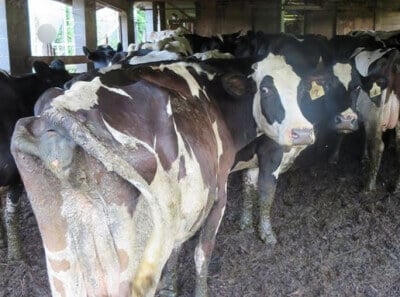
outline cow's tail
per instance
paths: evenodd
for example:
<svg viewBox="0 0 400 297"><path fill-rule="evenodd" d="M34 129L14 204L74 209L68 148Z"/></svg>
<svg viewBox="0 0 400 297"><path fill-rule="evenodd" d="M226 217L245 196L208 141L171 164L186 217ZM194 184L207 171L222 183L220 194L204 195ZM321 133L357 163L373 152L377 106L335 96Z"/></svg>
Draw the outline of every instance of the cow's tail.
<svg viewBox="0 0 400 297"><path fill-rule="evenodd" d="M161 248L164 242L162 228L162 211L159 202L146 181L129 163L115 153L105 145L99 141L93 133L70 113L65 110L48 109L44 112L43 117L49 118L50 122L63 129L67 130L69 135L75 143L82 147L86 152L98 160L105 166L107 170L114 172L137 188L147 202L150 209L154 227L145 247L143 255L133 281L133 288L132 297L145 296L150 289L154 288L159 271L159 266L161 255Z"/></svg>

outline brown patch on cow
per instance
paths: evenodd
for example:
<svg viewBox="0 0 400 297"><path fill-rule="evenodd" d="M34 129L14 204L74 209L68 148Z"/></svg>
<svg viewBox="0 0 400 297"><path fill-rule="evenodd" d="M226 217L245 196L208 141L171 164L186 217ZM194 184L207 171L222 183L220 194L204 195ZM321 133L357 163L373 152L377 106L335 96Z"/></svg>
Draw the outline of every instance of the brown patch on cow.
<svg viewBox="0 0 400 297"><path fill-rule="evenodd" d="M53 271L58 272L62 271L66 271L70 269L70 262L66 260L60 260L62 261L56 260L48 259L51 267Z"/></svg>
<svg viewBox="0 0 400 297"><path fill-rule="evenodd" d="M66 295L66 294L63 282L57 278L55 277L52 278L53 284L53 285L55 289L61 296L61 297L65 297Z"/></svg>
<svg viewBox="0 0 400 297"><path fill-rule="evenodd" d="M106 202L116 204L121 206L125 205L130 215L133 216L138 200L140 193L133 185L113 172L109 172L100 161L87 154L85 156L85 164L80 167L87 169L85 173L88 184L96 186L96 190L103 198ZM143 176L143 171L138 170L141 175Z"/></svg>
<svg viewBox="0 0 400 297"><path fill-rule="evenodd" d="M135 71L140 71L140 76L145 80L160 87L171 90L177 93L179 93L186 97L192 97L190 89L187 83L183 78L179 76L173 71L168 69L164 69L163 71L157 70L152 69L147 67L143 67L142 69Z"/></svg>
<svg viewBox="0 0 400 297"><path fill-rule="evenodd" d="M184 156L181 156L180 159L179 163L179 167L178 180L180 180L185 177L186 177L186 173L185 160Z"/></svg>
<svg viewBox="0 0 400 297"><path fill-rule="evenodd" d="M28 198L35 214L43 241L46 249L52 252L60 251L65 249L67 245L66 239L67 223L61 214L62 198L60 194L60 182L50 171L46 169L41 160L26 154L19 152L14 155L20 174L23 179L26 190L29 193Z"/></svg>
<svg viewBox="0 0 400 297"><path fill-rule="evenodd" d="M128 267L129 263L129 257L126 251L122 249L117 249L118 259L119 257L120 269L120 273L124 272Z"/></svg>

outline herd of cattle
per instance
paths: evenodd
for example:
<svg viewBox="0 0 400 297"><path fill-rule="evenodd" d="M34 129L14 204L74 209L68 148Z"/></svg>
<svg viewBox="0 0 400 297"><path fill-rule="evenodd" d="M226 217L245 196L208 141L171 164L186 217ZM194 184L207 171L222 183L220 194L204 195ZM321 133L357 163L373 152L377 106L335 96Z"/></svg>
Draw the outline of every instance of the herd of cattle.
<svg viewBox="0 0 400 297"><path fill-rule="evenodd" d="M309 35L298 38L290 35L247 32L208 37L191 34L176 34L148 43L132 46L128 52L100 46L94 52L84 47L84 53L95 62L97 70L71 77L60 60L48 65L36 62L34 66L36 74L16 77L0 72L1 105L0 130L0 186L9 186L5 214L9 261L22 258L18 232L19 197L22 191L22 180L37 220L45 249L49 281L53 296L154 296L163 270L167 285L158 292L164 296L177 296L175 280L172 276L180 246L200 230L199 241L195 250L196 278L195 296L207 296L207 272L217 233L226 205L228 175L234 171L248 169L246 181L258 187L260 219L257 225L260 238L271 245L277 242L270 221L270 213L278 177L289 168L300 153L315 142L319 144L332 134L336 136L335 149L329 161L337 162L342 136L364 127L366 137L364 155L368 179L365 183L365 191L374 190L383 148L382 133L397 126L399 118L400 58L396 34L383 39L367 33L352 36L337 36L329 40L323 36ZM252 226L252 200L244 194L241 228ZM400 132L395 141L400 141Z"/></svg>

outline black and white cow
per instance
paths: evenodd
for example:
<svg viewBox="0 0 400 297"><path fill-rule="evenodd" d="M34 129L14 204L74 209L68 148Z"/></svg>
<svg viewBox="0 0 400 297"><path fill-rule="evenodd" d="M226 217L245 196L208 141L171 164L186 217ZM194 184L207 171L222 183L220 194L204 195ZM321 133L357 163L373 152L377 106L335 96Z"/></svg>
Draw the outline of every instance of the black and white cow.
<svg viewBox="0 0 400 297"><path fill-rule="evenodd" d="M122 68L104 73L89 82L75 82L68 91L53 90L42 97L45 102L39 116L19 120L13 136L12 151L25 184L37 220L45 248L49 279L53 295L74 296L153 296L163 267L170 256L186 240L201 229L199 243L195 251L196 273L196 296L207 296L207 268L214 245L215 237L225 209L227 179L237 151L256 138L258 132L265 133L283 146L306 145L314 141L313 126L303 116L297 103L297 90L300 79L282 56L270 54L264 59L240 71L234 72L182 62L149 67ZM264 93L267 86L271 93ZM41 178L40 186L36 181Z"/></svg>
<svg viewBox="0 0 400 297"><path fill-rule="evenodd" d="M115 51L111 46L107 45L101 45L97 46L95 50L91 51L85 46L83 46L83 51L89 60L93 61L95 69L99 69L110 65L110 63L115 63L121 61L124 57L125 56L120 56L123 51L121 43L118 43L117 48Z"/></svg>
<svg viewBox="0 0 400 297"><path fill-rule="evenodd" d="M359 76L359 94L357 98L355 106L360 119L363 124L365 132L365 139L363 161L366 171L367 178L364 190L368 192L376 188L376 180L380 165L382 153L384 149L384 144L382 138L382 133L387 130L395 128L398 124L399 116L399 99L398 95L400 91L400 56L397 49L389 48L390 49L363 50L354 55L353 60L354 64ZM395 191L399 191L400 185L397 180ZM399 142L399 136L398 129L396 129L397 137L397 142Z"/></svg>
<svg viewBox="0 0 400 297"><path fill-rule="evenodd" d="M354 110L354 103L358 94L358 83L354 68L350 63L335 63L330 52L323 52L327 47L322 44L324 40L317 37L314 52L306 49L312 44L312 38L308 39L307 46L301 41L289 36L282 36L277 39L277 44L270 45L270 50L284 53L287 61L292 65L294 70L302 77L298 89L298 98L301 110L305 117L312 123L317 132L317 140L325 135L327 130L333 130L339 133L348 133L354 131L358 128L357 115ZM233 170L236 171L249 168L253 168L246 173L245 182L244 204L241 220L241 228L246 228L252 225L252 214L254 191L258 191L259 216L258 229L260 239L273 245L276 241L270 222L270 211L274 198L278 176L290 168L297 157L307 146L282 146L272 139L262 135L244 148L237 154ZM321 67L320 61L333 64ZM266 87L265 92L270 92L270 88Z"/></svg>
<svg viewBox="0 0 400 297"><path fill-rule="evenodd" d="M33 65L36 73L17 77L12 76L0 71L0 88L1 92L0 109L0 187L8 186L5 216L7 230L8 260L22 260L21 246L19 238L19 231L18 217L19 201L23 188L15 163L11 155L10 148L11 137L15 124L19 118L33 115L33 108L36 101L43 92L48 88L57 86L61 87L65 82L71 78L61 61L56 60L49 66L45 63L36 61ZM4 246L5 242L3 238L3 234L0 221L0 246Z"/></svg>

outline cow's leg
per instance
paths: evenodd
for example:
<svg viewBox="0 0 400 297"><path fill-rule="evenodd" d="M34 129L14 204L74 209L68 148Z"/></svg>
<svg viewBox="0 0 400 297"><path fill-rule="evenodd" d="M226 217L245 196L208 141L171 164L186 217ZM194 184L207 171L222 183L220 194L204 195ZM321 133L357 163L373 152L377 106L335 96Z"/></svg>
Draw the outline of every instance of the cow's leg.
<svg viewBox="0 0 400 297"><path fill-rule="evenodd" d="M20 199L21 194L22 196L23 187L21 183L18 183L9 187L7 194L5 216L7 236L8 254L8 261L18 261L22 260L22 252L19 231Z"/></svg>
<svg viewBox="0 0 400 297"><path fill-rule="evenodd" d="M164 284L163 288L161 288L158 294L159 296L166 297L174 297L178 296L177 279L177 270L179 254L181 249L180 245L179 247L174 248L164 268L163 273L163 278Z"/></svg>
<svg viewBox="0 0 400 297"><path fill-rule="evenodd" d="M257 185L258 173L258 168L253 168L248 170L244 173L243 194L243 206L240 223L240 228L243 230L253 225L253 202L258 195Z"/></svg>
<svg viewBox="0 0 400 297"><path fill-rule="evenodd" d="M333 145L333 149L331 153L330 152L329 160L328 160L330 164L337 164L339 160L339 154L342 142L343 142L344 136L343 134L337 134L337 138L336 136Z"/></svg>
<svg viewBox="0 0 400 297"><path fill-rule="evenodd" d="M274 200L278 175L279 175L278 169L282 161L283 154L282 149L273 142L269 140L259 146L257 153L259 160L259 174L258 178L259 200L260 222L259 220L258 230L260 238L268 244L275 244L277 240L272 230L271 221L271 208Z"/></svg>
<svg viewBox="0 0 400 297"><path fill-rule="evenodd" d="M201 230L198 243L195 249L196 282L195 297L204 297L208 296L208 286L207 284L208 268L212 253L214 248L216 235L223 217L226 205L226 178L225 181L225 185L224 189L220 189L220 193L218 195L218 199L213 206Z"/></svg>
<svg viewBox="0 0 400 297"><path fill-rule="evenodd" d="M6 246L5 241L5 236L3 228L3 219L2 221L3 216L1 215L2 211L2 207L1 198L0 196L0 248L4 248Z"/></svg>
<svg viewBox="0 0 400 297"><path fill-rule="evenodd" d="M367 182L365 186L365 191L367 192L372 191L376 189L376 180L380 165L381 161L382 154L384 149L384 144L382 140L382 131L378 124L370 124L366 126L366 151L368 159L367 170Z"/></svg>
<svg viewBox="0 0 400 297"><path fill-rule="evenodd" d="M396 155L398 164L400 164L400 122L397 122L395 131L396 137ZM394 190L395 193L400 193L400 174L398 174Z"/></svg>

